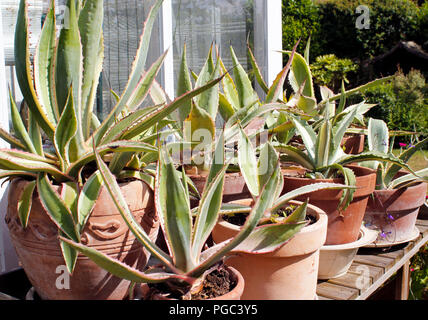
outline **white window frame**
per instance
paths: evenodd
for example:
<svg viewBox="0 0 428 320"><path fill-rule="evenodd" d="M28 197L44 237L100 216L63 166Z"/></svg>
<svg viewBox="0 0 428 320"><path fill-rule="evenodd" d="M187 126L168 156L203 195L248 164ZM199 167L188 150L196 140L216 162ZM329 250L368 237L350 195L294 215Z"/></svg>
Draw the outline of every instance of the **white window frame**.
<svg viewBox="0 0 428 320"><path fill-rule="evenodd" d="M271 85L275 79L277 75L283 68L282 55L281 51L282 49L282 9L281 0L254 0L254 11L262 12L262 15L255 15L255 22L257 26L261 26L261 28L255 30L254 40L255 54L257 61L259 48L264 51L259 54L264 58L264 62L260 61L260 65L267 66L261 71L267 85ZM165 0L160 15L160 31L162 39L162 45L161 52L170 49L164 63L164 67L161 71L161 83L170 98L175 97L174 82L173 49L172 36L173 32L172 27L172 9L171 0Z"/></svg>

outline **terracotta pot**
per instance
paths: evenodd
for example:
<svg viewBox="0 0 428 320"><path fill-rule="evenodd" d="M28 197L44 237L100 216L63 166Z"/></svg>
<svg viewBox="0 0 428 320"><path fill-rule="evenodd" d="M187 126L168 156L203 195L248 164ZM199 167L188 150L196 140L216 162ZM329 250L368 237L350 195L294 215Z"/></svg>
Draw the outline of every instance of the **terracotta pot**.
<svg viewBox="0 0 428 320"><path fill-rule="evenodd" d="M317 222L305 227L284 245L273 253L261 254L240 253L229 256L225 263L241 271L246 283L242 297L243 300L251 299L264 300L312 300L316 298L316 291L319 260L319 251L325 242L327 229L327 216L323 211L309 204L307 213L315 217ZM219 243L234 236L240 231L240 227L227 222L220 218L212 233L214 242ZM252 198L233 202L248 205L252 205ZM294 204L301 204L301 202L290 201Z"/></svg>
<svg viewBox="0 0 428 320"><path fill-rule="evenodd" d="M230 276L236 280L236 285L231 291L226 294L207 300L240 300L242 296L244 289L245 285L245 281L242 275L239 271L234 268L230 266L225 266L229 272ZM141 284L140 286L136 286L136 297L139 299L143 298L145 293L146 293L150 290L147 284ZM155 295L154 300L176 300L171 298L160 295Z"/></svg>
<svg viewBox="0 0 428 320"><path fill-rule="evenodd" d="M99 267L85 256L79 255L74 272L69 278L65 266L58 239L58 230L43 208L38 193L34 192L28 227L23 229L18 218L17 209L18 200L27 182L17 178L11 183L8 196L8 211L5 219L9 229L12 241L20 261L30 281L42 299L76 300L105 299L123 299L128 293L129 282L113 276ZM128 228L112 201L106 189L103 188L93 210L81 235L81 242L129 265L140 268L146 266L149 254L135 238ZM131 211L154 242L159 228L159 221L154 209L153 198L153 193L147 185L139 180L120 184L121 189ZM54 186L58 191L59 187Z"/></svg>
<svg viewBox="0 0 428 320"><path fill-rule="evenodd" d="M244 178L241 172L235 172L231 173L226 173L224 177L223 202L227 202L243 198L252 197L248 189ZM203 192L207 178L207 175L196 175L188 174L189 178L193 181L200 194Z"/></svg>
<svg viewBox="0 0 428 320"><path fill-rule="evenodd" d="M360 229L366 209L367 203L369 196L375 189L376 175L374 171L370 169L358 166L346 166L353 170L356 176L356 188L353 199L349 206L343 212L339 212L338 207L343 190L322 190L306 194L295 199L302 201L309 197L309 202L327 213L328 217L328 224L326 245L341 244L353 242L358 239ZM322 182L344 183L344 180L340 178L330 179L313 179L284 176L284 183L283 194L290 191L306 185Z"/></svg>
<svg viewBox="0 0 428 320"><path fill-rule="evenodd" d="M387 190L375 190L370 198L369 198L364 218L365 225L369 228L384 232L379 236L379 240L391 242L391 243L403 241L410 238L414 230L420 207L425 203L427 188L427 184L423 182L406 188ZM399 175L406 174L400 172Z"/></svg>
<svg viewBox="0 0 428 320"><path fill-rule="evenodd" d="M362 152L363 152L364 148L365 135L363 134L351 134L346 136L345 136L342 141L341 146L345 148L344 149L345 153L350 154L358 154Z"/></svg>

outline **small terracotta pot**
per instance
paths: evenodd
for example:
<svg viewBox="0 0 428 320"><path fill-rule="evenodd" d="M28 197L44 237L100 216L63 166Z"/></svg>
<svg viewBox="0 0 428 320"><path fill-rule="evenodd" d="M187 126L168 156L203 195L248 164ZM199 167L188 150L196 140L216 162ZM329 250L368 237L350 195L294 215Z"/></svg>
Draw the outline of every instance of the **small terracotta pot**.
<svg viewBox="0 0 428 320"><path fill-rule="evenodd" d="M344 152L348 154L358 154L364 151L365 134L351 134L346 136L345 136L342 141L341 146L344 147Z"/></svg>
<svg viewBox="0 0 428 320"><path fill-rule="evenodd" d="M236 280L236 284L234 288L229 292L221 296L207 300L240 300L242 296L244 289L245 285L245 281L242 275L239 271L234 268L230 266L226 266L226 270L228 270L230 276ZM136 286L136 296L142 298L149 290L148 285L144 283L139 286ZM155 295L153 300L176 300L171 298L160 295Z"/></svg>
<svg viewBox="0 0 428 320"><path fill-rule="evenodd" d="M8 197L8 210L5 220L8 226L13 244L21 264L29 279L40 297L47 300L82 300L103 299L118 300L122 299L127 295L130 282L113 276L86 257L79 254L73 275L68 276L58 239L58 229L49 217L42 205L36 191L33 196L31 211L27 228L23 229L20 223L17 211L17 206L20 195L28 182L21 179L15 179L10 186ZM141 268L145 266L150 255L135 238L128 228L111 199L106 189L103 188L81 235L81 242L131 266ZM140 181L132 181L120 184L120 188L133 214L153 241L156 239L159 227L159 221L154 209L153 192L146 184ZM53 187L58 190L58 186Z"/></svg>
<svg viewBox="0 0 428 320"><path fill-rule="evenodd" d="M307 213L315 217L316 222L304 228L279 249L271 253L262 254L238 253L227 258L226 264L232 266L241 272L246 283L242 297L243 300L253 299L260 300L312 300L316 298L316 290L319 260L319 251L325 242L327 229L327 216L323 211L313 205L308 205ZM212 233L214 242L219 243L234 236L240 231L240 227L220 219ZM247 199L233 202L246 205L252 205L253 199ZM302 203L297 201L291 201L290 203L297 205Z"/></svg>
<svg viewBox="0 0 428 320"><path fill-rule="evenodd" d="M371 169L358 166L346 166L353 170L356 176L356 189L351 203L343 212L339 212L338 207L343 190L322 190L306 194L295 199L303 201L309 198L309 202L324 211L328 216L328 224L326 245L341 244L353 242L358 239L360 229L366 209L368 199L370 194L374 191L376 182L376 173ZM284 186L282 194L306 185L322 182L339 183L344 184L344 180L340 178L330 179L313 179L284 176Z"/></svg>
<svg viewBox="0 0 428 320"><path fill-rule="evenodd" d="M378 240L387 241L392 243L403 241L410 238L414 230L420 207L424 205L427 189L427 184L422 182L406 188L387 190L375 190L370 198L369 198L364 218L365 225L369 228L383 232L383 237L380 235ZM399 175L405 174L400 171Z"/></svg>
<svg viewBox="0 0 428 320"><path fill-rule="evenodd" d="M244 178L241 172L235 172L231 173L226 173L224 177L223 202L227 202L235 200L244 198L251 197L251 194L248 189ZM192 180L196 187L199 193L202 194L207 180L207 175L195 175L189 174L188 177Z"/></svg>

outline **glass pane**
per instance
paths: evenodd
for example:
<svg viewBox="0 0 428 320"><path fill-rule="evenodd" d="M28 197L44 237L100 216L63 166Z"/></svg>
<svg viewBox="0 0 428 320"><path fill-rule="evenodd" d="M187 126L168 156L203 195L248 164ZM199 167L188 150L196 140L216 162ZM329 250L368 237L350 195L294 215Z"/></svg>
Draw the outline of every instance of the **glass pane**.
<svg viewBox="0 0 428 320"><path fill-rule="evenodd" d="M198 74L202 67L212 43L214 43L218 46L220 55L227 69L233 66L230 56L230 46L232 46L240 62L245 68L249 69L249 63L247 60L247 37L252 47L254 41L253 4L253 0L172 0L173 31L174 66L175 72L173 73L177 76L183 44L186 43L188 64L191 69Z"/></svg>

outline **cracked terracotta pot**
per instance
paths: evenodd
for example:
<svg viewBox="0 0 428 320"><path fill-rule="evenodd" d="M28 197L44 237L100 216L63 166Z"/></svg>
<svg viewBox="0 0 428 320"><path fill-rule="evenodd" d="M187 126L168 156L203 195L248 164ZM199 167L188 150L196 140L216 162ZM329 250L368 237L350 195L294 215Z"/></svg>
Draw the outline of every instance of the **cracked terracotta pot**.
<svg viewBox="0 0 428 320"><path fill-rule="evenodd" d="M379 241L394 243L403 241L410 238L414 230L420 207L424 205L427 189L427 183L421 182L412 186L404 188L388 190L375 190L370 198L369 198L364 218L365 226L371 229L375 229L381 232L378 238ZM407 173L400 172L399 176Z"/></svg>
<svg viewBox="0 0 428 320"><path fill-rule="evenodd" d="M75 300L107 299L114 300L122 299L128 294L129 281L114 277L83 255L79 254L74 272L69 278L66 269L58 239L58 230L56 226L50 219L42 206L37 191L33 196L31 211L27 228L23 229L20 223L17 211L18 200L27 182L21 179L15 179L10 185L8 196L8 211L5 219L9 229L11 238L20 262L30 281L39 295L42 299ZM102 188L98 199L81 235L81 242L131 266L141 268L145 266L150 255L135 238L128 228L111 199L106 189ZM130 182L121 183L120 187L131 211L153 241L157 238L159 223L154 207L152 190L143 182L135 180ZM54 186L58 193L59 186Z"/></svg>
<svg viewBox="0 0 428 320"><path fill-rule="evenodd" d="M356 176L356 189L353 199L348 207L343 212L339 212L338 207L343 190L323 190L312 192L296 198L298 200L303 201L309 198L309 202L324 211L328 217L328 224L326 245L331 245L348 243L356 241L359 236L360 229L366 209L368 199L374 190L376 182L376 173L371 169L353 165L347 167L352 169ZM284 176L284 183L283 194L306 185L322 182L339 183L344 184L343 178L325 179L315 179Z"/></svg>
<svg viewBox="0 0 428 320"><path fill-rule="evenodd" d="M316 222L304 227L284 245L272 253L255 254L243 253L232 254L226 259L225 263L237 269L243 276L246 283L242 297L243 300L311 300L316 299L316 291L320 248L324 245L327 229L327 216L323 211L312 205L308 205L307 214L316 218ZM214 242L219 243L236 235L240 230L240 226L229 223L220 218L212 233ZM245 199L232 202L237 204L252 205L253 199ZM297 205L302 203L297 201L290 201L291 204Z"/></svg>

